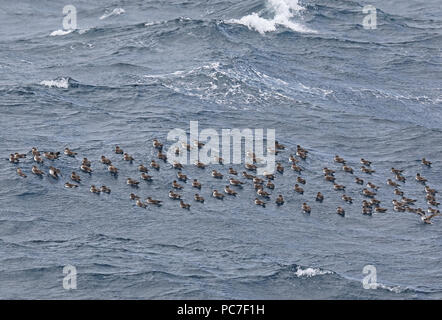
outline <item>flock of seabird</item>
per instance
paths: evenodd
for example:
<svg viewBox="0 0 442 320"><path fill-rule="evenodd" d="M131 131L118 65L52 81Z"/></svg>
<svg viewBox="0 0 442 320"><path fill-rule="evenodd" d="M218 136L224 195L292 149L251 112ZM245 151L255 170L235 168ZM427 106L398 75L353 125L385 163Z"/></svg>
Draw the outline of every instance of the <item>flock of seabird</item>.
<svg viewBox="0 0 442 320"><path fill-rule="evenodd" d="M257 195L253 203L264 208L271 197L271 190L275 189L274 179L277 174L284 174L284 165L277 161L275 174L264 173L261 178L253 174L257 169L258 160L255 154L249 152L250 163L245 163L246 171L242 172L243 181L238 176L238 172L231 167L228 170L228 183L224 188L223 192L212 190L213 198L222 200L226 197L235 197L248 180L252 183ZM434 217L441 215L440 211L433 207L438 207L439 203L436 199L437 191L427 185L427 179L418 172L415 177L416 182L422 185L428 207L426 211L421 208L415 208L414 204L418 200L405 197L400 185L407 183L402 169L390 168L395 180L389 178L386 182L387 187L391 187L394 195L399 196L400 200L392 200L393 209L398 212L409 212L419 215L423 223L431 224ZM17 165L16 172L21 177L26 178L27 176L23 169L18 167L21 160L31 154L35 163L32 167L31 173L40 177L46 174L40 167L46 159L53 163L61 156L61 152L41 152L34 146L28 154L16 153L10 154L9 160L12 164ZM354 183L363 187L361 193L366 199L362 201L362 215L372 215L373 211L380 213L387 212L387 208L381 206L381 202L375 198L379 187L370 182L364 183L363 179L355 176ZM288 159L291 170L298 174L292 191L298 194L303 194L306 183L306 179L300 176L304 168L300 165L308 157L308 151L298 145L295 155L291 154ZM180 192L189 179L182 171L184 167L180 162L173 162L172 167L177 170L176 179L172 181L168 197L173 200L177 200L181 208L189 210L192 204L185 203ZM334 190L344 192L341 196L341 200L352 205L353 199L345 194L346 186L336 183L335 170L324 167L323 172L324 180L331 183ZM141 180L151 182L154 178L149 174L149 170L160 171L160 163L155 160L151 160L149 169L142 164L137 165ZM134 201L137 207L145 208L149 205L161 206L163 201L148 197L144 200L135 194L130 192L129 198ZM99 161L106 166L110 175L118 176L119 170L110 159L103 155ZM82 179L80 175L74 171L70 175L71 182L66 182L64 186L70 189L77 188ZM163 145L159 140L153 139L153 146L157 151L157 158L167 163L167 156L163 151ZM341 165L344 172L355 175L354 169L348 165L345 159L337 155L333 158L336 164ZM360 171L369 177L375 171L372 167L372 162L362 158ZM135 159L117 145L113 152L118 155L122 156L122 161L126 161L132 164ZM89 175L93 174L92 163L84 157L79 168L84 173ZM100 187L91 184L90 192L96 194L104 193L111 194L111 189L104 185ZM47 174L53 179L60 179L60 170L51 165ZM283 151L287 148L276 141L274 147L267 150L276 154ZM136 179L127 178L126 183L135 190L141 182ZM210 175L215 179L224 180L224 174L216 170L211 170ZM191 187L198 191L202 189L202 184L196 179L191 179ZM309 214L313 210L305 201L300 208L303 212ZM274 201L279 206L284 205L284 195L278 194ZM77 153L66 147L64 151L65 156L75 158ZM194 196L194 202L204 203L205 199L197 192ZM324 202L324 195L319 191L314 200L318 202ZM207 165L197 160L194 164L197 168L205 169ZM335 210L338 215L345 216L345 209L340 206ZM421 164L427 167L431 167L431 162L423 158ZM195 140L194 146L201 149L205 144ZM193 147L188 144L183 144L183 149L188 151ZM177 147L174 153L179 154L184 150ZM222 165L224 160L217 157L216 162Z"/></svg>

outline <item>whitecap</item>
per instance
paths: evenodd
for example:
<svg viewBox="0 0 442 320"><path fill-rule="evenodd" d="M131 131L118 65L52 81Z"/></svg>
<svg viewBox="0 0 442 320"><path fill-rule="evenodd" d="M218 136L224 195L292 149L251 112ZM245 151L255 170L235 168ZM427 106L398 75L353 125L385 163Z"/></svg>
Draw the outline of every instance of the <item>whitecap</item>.
<svg viewBox="0 0 442 320"><path fill-rule="evenodd" d="M119 15L125 13L125 10L122 8L117 8L113 9L110 13L106 13L102 15L102 16L98 19L103 20L109 17Z"/></svg>
<svg viewBox="0 0 442 320"><path fill-rule="evenodd" d="M69 88L69 79L67 78L58 78L60 79L50 80L45 80L40 82L40 84L51 88L53 87L66 89Z"/></svg>
<svg viewBox="0 0 442 320"><path fill-rule="evenodd" d="M296 32L307 33L315 33L317 32L297 22L293 21L293 18L306 8L299 5L297 0L268 0L267 6L274 14L273 18L269 19L262 17L259 13L255 12L239 19L232 19L225 21L228 23L232 23L244 25L251 29L263 34L267 32L272 32L277 30L277 26L281 25Z"/></svg>
<svg viewBox="0 0 442 320"><path fill-rule="evenodd" d="M332 274L332 272L331 271L323 270L316 268L308 267L304 269L298 265L297 270L295 273L297 277L311 277L319 275Z"/></svg>
<svg viewBox="0 0 442 320"><path fill-rule="evenodd" d="M55 31L54 31L49 35L52 36L61 36L69 34L74 31L73 29L67 30L60 29Z"/></svg>

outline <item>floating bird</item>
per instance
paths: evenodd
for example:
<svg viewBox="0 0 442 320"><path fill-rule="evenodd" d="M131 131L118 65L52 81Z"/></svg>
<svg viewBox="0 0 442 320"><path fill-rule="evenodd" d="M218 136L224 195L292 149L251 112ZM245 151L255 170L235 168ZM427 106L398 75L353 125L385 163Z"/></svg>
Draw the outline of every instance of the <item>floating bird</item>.
<svg viewBox="0 0 442 320"><path fill-rule="evenodd" d="M364 167L366 166L361 166L361 171L368 174L371 174L375 172L375 170L368 168Z"/></svg>
<svg viewBox="0 0 442 320"><path fill-rule="evenodd" d="M23 172L21 168L17 168L16 171L19 176L25 178L27 177L27 175L23 173Z"/></svg>
<svg viewBox="0 0 442 320"><path fill-rule="evenodd" d="M186 203L185 204L183 200L180 200L180 206L181 208L189 210L191 205Z"/></svg>
<svg viewBox="0 0 442 320"><path fill-rule="evenodd" d="M71 175L71 179L76 182L80 182L81 181L81 177L77 174L74 172L72 172Z"/></svg>
<svg viewBox="0 0 442 320"><path fill-rule="evenodd" d="M116 146L115 149L115 153L118 154L123 154L124 153L122 149L118 146Z"/></svg>
<svg viewBox="0 0 442 320"><path fill-rule="evenodd" d="M252 180L256 177L252 175L247 173L247 172L244 171L242 174L246 179Z"/></svg>
<svg viewBox="0 0 442 320"><path fill-rule="evenodd" d="M128 186L129 185L134 187L138 187L139 183L139 181L137 181L131 178L127 178L126 182Z"/></svg>
<svg viewBox="0 0 442 320"><path fill-rule="evenodd" d="M334 160L337 164L338 163L345 164L346 162L345 160L337 155L335 155Z"/></svg>
<svg viewBox="0 0 442 320"><path fill-rule="evenodd" d="M352 202L353 204L353 199L351 197L344 194L343 194L341 198L346 202L351 204Z"/></svg>
<svg viewBox="0 0 442 320"><path fill-rule="evenodd" d="M118 169L114 166L113 165L109 165L108 168L108 170L111 174L116 175L118 174Z"/></svg>
<svg viewBox="0 0 442 320"><path fill-rule="evenodd" d="M297 193L302 194L304 193L303 187L302 189L298 184L295 184L294 189Z"/></svg>
<svg viewBox="0 0 442 320"><path fill-rule="evenodd" d="M92 166L91 165L91 160L90 162L87 158L83 158L82 163L82 165L84 165L88 167Z"/></svg>
<svg viewBox="0 0 442 320"><path fill-rule="evenodd" d="M341 168L343 168L343 171L353 174L353 169L350 167L346 165L345 165Z"/></svg>
<svg viewBox="0 0 442 320"><path fill-rule="evenodd" d="M367 187L372 189L377 190L379 189L379 187L370 182L368 182L367 185Z"/></svg>
<svg viewBox="0 0 442 320"><path fill-rule="evenodd" d="M123 158L124 161L129 161L131 164L134 160L134 158L127 153L124 153Z"/></svg>
<svg viewBox="0 0 442 320"><path fill-rule="evenodd" d="M19 159L15 157L15 156L14 154L10 154L9 158L9 162L15 164L19 163Z"/></svg>
<svg viewBox="0 0 442 320"><path fill-rule="evenodd" d="M297 182L301 184L305 184L304 185L306 184L306 180L301 177L297 177Z"/></svg>
<svg viewBox="0 0 442 320"><path fill-rule="evenodd" d="M164 161L165 163L167 160L167 155L162 153L161 151L158 151L157 156L157 158Z"/></svg>
<svg viewBox="0 0 442 320"><path fill-rule="evenodd" d="M148 206L139 199L136 199L136 204L138 207L145 208Z"/></svg>
<svg viewBox="0 0 442 320"><path fill-rule="evenodd" d="M231 189L227 184L224 189L224 191L227 195L236 196L237 194L237 192L236 191Z"/></svg>
<svg viewBox="0 0 442 320"><path fill-rule="evenodd" d="M50 166L49 169L49 175L53 177L54 179L58 179L59 178L60 170L52 166Z"/></svg>
<svg viewBox="0 0 442 320"><path fill-rule="evenodd" d="M44 161L43 160L39 155L35 155L33 159L34 159L34 161L40 164L43 164Z"/></svg>
<svg viewBox="0 0 442 320"><path fill-rule="evenodd" d="M90 190L90 192L96 194L100 194L100 189L98 189L95 185L91 185Z"/></svg>
<svg viewBox="0 0 442 320"><path fill-rule="evenodd" d="M246 169L252 171L256 171L257 167L256 165L247 163L246 162L245 167Z"/></svg>
<svg viewBox="0 0 442 320"><path fill-rule="evenodd" d="M163 146L163 144L159 142L159 140L157 139L153 139L153 144L152 142L153 147L159 150L162 150Z"/></svg>
<svg viewBox="0 0 442 320"><path fill-rule="evenodd" d="M257 198L255 198L255 204L261 206L265 208L266 204L265 202Z"/></svg>
<svg viewBox="0 0 442 320"><path fill-rule="evenodd" d="M169 198L176 200L181 199L181 195L173 192L174 191L169 191Z"/></svg>
<svg viewBox="0 0 442 320"><path fill-rule="evenodd" d="M203 163L199 161L195 161L195 163L194 163L196 167L203 169L207 166Z"/></svg>
<svg viewBox="0 0 442 320"><path fill-rule="evenodd" d="M223 177L223 175L219 172L215 171L217 170L212 170L211 174L212 176L213 177L218 179L222 179Z"/></svg>
<svg viewBox="0 0 442 320"><path fill-rule="evenodd" d="M334 189L338 191L345 191L345 188L347 188L343 185L338 184L334 183L333 186Z"/></svg>
<svg viewBox="0 0 442 320"><path fill-rule="evenodd" d="M230 184L234 186L240 186L244 184L245 183L241 181L233 178L230 178L229 181Z"/></svg>
<svg viewBox="0 0 442 320"><path fill-rule="evenodd" d="M364 183L364 180L357 177L355 177L355 183L361 185L365 184Z"/></svg>
<svg viewBox="0 0 442 320"><path fill-rule="evenodd" d="M172 187L175 189L181 189L179 190L183 189L183 186L176 182L178 181L174 180L172 183Z"/></svg>
<svg viewBox="0 0 442 320"><path fill-rule="evenodd" d="M279 195L278 196L275 201L275 203L279 206L284 204L284 200L282 195L281 194Z"/></svg>
<svg viewBox="0 0 442 320"><path fill-rule="evenodd" d="M92 169L88 166L84 164L82 164L80 168L82 171L90 174L92 173Z"/></svg>
<svg viewBox="0 0 442 320"><path fill-rule="evenodd" d="M296 165L297 164L292 164L291 167L291 169L295 171L296 172L300 173L303 169L301 167Z"/></svg>
<svg viewBox="0 0 442 320"><path fill-rule="evenodd" d="M106 193L109 194L111 193L111 189L104 185L100 187L102 188L100 189L102 193Z"/></svg>
<svg viewBox="0 0 442 320"><path fill-rule="evenodd" d="M64 150L64 154L70 157L74 157L78 154L75 152L74 152L68 148L65 148Z"/></svg>
<svg viewBox="0 0 442 320"><path fill-rule="evenodd" d="M387 209L386 208L376 207L375 210L376 212L383 213L387 211Z"/></svg>
<svg viewBox="0 0 442 320"><path fill-rule="evenodd" d="M177 171L177 176L178 180L186 182L188 178L187 177L187 176L180 171L178 173Z"/></svg>
<svg viewBox="0 0 442 320"><path fill-rule="evenodd" d="M66 182L64 186L67 188L73 189L71 188L77 188L78 186L78 185L67 182Z"/></svg>
<svg viewBox="0 0 442 320"><path fill-rule="evenodd" d="M133 193L131 193L130 196L130 200L136 200L140 198L140 197L136 195Z"/></svg>
<svg viewBox="0 0 442 320"><path fill-rule="evenodd" d="M112 161L104 156L103 154L101 157L101 158L100 162L106 165L110 166L112 163Z"/></svg>
<svg viewBox="0 0 442 320"><path fill-rule="evenodd" d="M196 188L201 189L201 185L202 186L200 182L196 179L194 179L192 183L192 187Z"/></svg>
<svg viewBox="0 0 442 320"><path fill-rule="evenodd" d="M204 201L205 201L203 197L198 194L195 194L194 196L194 200L198 202L204 203Z"/></svg>
<svg viewBox="0 0 442 320"><path fill-rule="evenodd" d="M326 175L332 176L334 175L335 171L326 167L323 168L323 173Z"/></svg>
<svg viewBox="0 0 442 320"><path fill-rule="evenodd" d="M181 169L179 170L183 169L183 165L179 162L175 161L172 166L174 169Z"/></svg>
<svg viewBox="0 0 442 320"><path fill-rule="evenodd" d="M424 158L422 158L421 163L426 166L431 167L432 162L429 161Z"/></svg>
<svg viewBox="0 0 442 320"><path fill-rule="evenodd" d="M281 163L277 163L276 170L277 172L283 174L284 172L284 168Z"/></svg>
<svg viewBox="0 0 442 320"><path fill-rule="evenodd" d="M142 164L141 163L138 167L138 171L144 173L148 173L148 169Z"/></svg>
<svg viewBox="0 0 442 320"><path fill-rule="evenodd" d="M360 163L366 166L371 166L371 163L373 162L363 159L362 157L360 160Z"/></svg>
<svg viewBox="0 0 442 320"><path fill-rule="evenodd" d="M393 166L391 169L391 172L395 174L395 175L400 174L405 170L397 169L396 170Z"/></svg>
<svg viewBox="0 0 442 320"><path fill-rule="evenodd" d="M333 182L337 179L333 176L325 174L324 177L325 180L331 182Z"/></svg>
<svg viewBox="0 0 442 320"><path fill-rule="evenodd" d="M32 169L32 173L38 176L40 176L44 175L43 171L39 169L35 166L33 166Z"/></svg>
<svg viewBox="0 0 442 320"><path fill-rule="evenodd" d="M427 179L421 176L420 173L417 173L415 178L416 180L417 181L421 183L424 183L424 185L427 181Z"/></svg>
<svg viewBox="0 0 442 320"><path fill-rule="evenodd" d="M213 190L212 195L214 198L221 199L221 201L224 197L224 195L216 190Z"/></svg>
<svg viewBox="0 0 442 320"><path fill-rule="evenodd" d="M370 191L367 189L363 189L362 192L363 195L367 197L373 197L377 194L374 192Z"/></svg>
<svg viewBox="0 0 442 320"><path fill-rule="evenodd" d="M271 180L268 180L266 186L268 189L275 189L275 187L274 183L271 182Z"/></svg>
<svg viewBox="0 0 442 320"><path fill-rule="evenodd" d="M153 160L151 160L150 166L155 169L158 170L160 169L160 165Z"/></svg>
<svg viewBox="0 0 442 320"><path fill-rule="evenodd" d="M152 176L145 173L142 173L141 176L142 179L146 181L150 181L148 182L152 181L153 176L152 178Z"/></svg>
<svg viewBox="0 0 442 320"><path fill-rule="evenodd" d="M390 179L387 179L387 184L389 185L397 188L397 187L400 185Z"/></svg>
<svg viewBox="0 0 442 320"><path fill-rule="evenodd" d="M308 203L303 203L302 205L302 209L304 213L309 213L310 215L311 211L311 207L306 204Z"/></svg>
<svg viewBox="0 0 442 320"><path fill-rule="evenodd" d="M257 194L263 197L268 198L270 197L270 194L267 192L263 190L262 186L260 186L257 190Z"/></svg>
<svg viewBox="0 0 442 320"><path fill-rule="evenodd" d="M232 168L229 168L229 174L233 175L237 175L238 174L237 171Z"/></svg>
<svg viewBox="0 0 442 320"><path fill-rule="evenodd" d="M157 200L150 198L152 197L147 197L146 202L148 204L156 205L157 206L161 206L162 202L161 200Z"/></svg>
<svg viewBox="0 0 442 320"><path fill-rule="evenodd" d="M320 192L318 192L316 196L316 199L315 200L319 202L322 202L324 199L324 197L322 193Z"/></svg>
<svg viewBox="0 0 442 320"><path fill-rule="evenodd" d="M344 217L345 215L345 211L342 207L338 207L336 210L336 213L341 216Z"/></svg>
<svg viewBox="0 0 442 320"><path fill-rule="evenodd" d="M285 145L281 144L277 141L275 141L275 149L282 150L286 149L285 148Z"/></svg>

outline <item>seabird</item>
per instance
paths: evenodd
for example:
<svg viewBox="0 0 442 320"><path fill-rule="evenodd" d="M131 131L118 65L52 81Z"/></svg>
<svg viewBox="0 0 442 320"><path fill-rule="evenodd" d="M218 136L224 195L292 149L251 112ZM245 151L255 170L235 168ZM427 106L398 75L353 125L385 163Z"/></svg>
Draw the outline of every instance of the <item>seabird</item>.
<svg viewBox="0 0 442 320"><path fill-rule="evenodd" d="M76 157L74 156L78 154L77 153L70 150L69 148L65 148L64 150L64 154L71 157Z"/></svg>
<svg viewBox="0 0 442 320"><path fill-rule="evenodd" d="M118 146L116 146L115 149L115 153L118 154L123 154L124 153L122 149Z"/></svg>
<svg viewBox="0 0 442 320"><path fill-rule="evenodd" d="M311 207L306 204L308 203L303 203L302 205L302 209L304 213L311 213Z"/></svg>
<svg viewBox="0 0 442 320"><path fill-rule="evenodd" d="M266 204L265 202L257 198L255 198L255 204L261 206L265 208Z"/></svg>
<svg viewBox="0 0 442 320"><path fill-rule="evenodd" d="M157 206L161 206L162 202L161 200L157 200L150 198L152 197L147 197L146 202L148 204L156 205Z"/></svg>
<svg viewBox="0 0 442 320"><path fill-rule="evenodd" d="M316 196L316 199L315 200L319 202L322 202L324 199L324 197L322 193L320 192L318 192Z"/></svg>
<svg viewBox="0 0 442 320"><path fill-rule="evenodd" d="M204 203L204 201L205 201L203 197L198 194L195 194L194 197L195 201L199 202Z"/></svg>
<svg viewBox="0 0 442 320"><path fill-rule="evenodd" d="M201 185L202 186L200 182L196 179L194 179L192 183L192 187L196 188L201 189Z"/></svg>
<svg viewBox="0 0 442 320"><path fill-rule="evenodd" d="M341 216L344 217L345 215L345 211L342 207L338 207L336 210L336 213Z"/></svg>
<svg viewBox="0 0 442 320"><path fill-rule="evenodd" d="M217 170L212 170L211 174L212 176L213 177L218 179L222 179L223 178L223 174L220 174L222 173L215 171Z"/></svg>
<svg viewBox="0 0 442 320"><path fill-rule="evenodd" d="M23 173L23 172L21 168L17 168L16 171L19 176L25 178L27 177L27 175Z"/></svg>
<svg viewBox="0 0 442 320"><path fill-rule="evenodd" d="M102 154L100 162L106 165L108 165L108 166L112 164L111 160L107 158L103 155Z"/></svg>
<svg viewBox="0 0 442 320"><path fill-rule="evenodd" d="M172 187L175 189L183 189L183 186L176 182L178 181L174 180L172 183Z"/></svg>
<svg viewBox="0 0 442 320"><path fill-rule="evenodd" d="M233 175L237 175L238 174L237 171L230 167L229 170L229 174Z"/></svg>
<svg viewBox="0 0 442 320"><path fill-rule="evenodd" d="M297 184L295 184L294 189L297 193L301 194L305 193L304 192L303 188L299 187L299 185Z"/></svg>
<svg viewBox="0 0 442 320"><path fill-rule="evenodd" d="M230 188L227 184L224 189L224 192L229 195L236 196L237 194L238 193L234 190L230 189Z"/></svg>
<svg viewBox="0 0 442 320"><path fill-rule="evenodd" d="M169 191L169 195L168 193L169 198L172 198L170 199L176 200L181 199L181 195L173 192L174 191Z"/></svg>
<svg viewBox="0 0 442 320"><path fill-rule="evenodd" d="M81 181L81 177L77 174L74 172L72 172L71 175L71 179L76 182L80 182Z"/></svg>
<svg viewBox="0 0 442 320"><path fill-rule="evenodd" d="M131 178L127 178L126 183L131 186L136 187L138 187L139 181L137 181Z"/></svg>
<svg viewBox="0 0 442 320"><path fill-rule="evenodd" d="M212 195L214 198L221 199L221 201L224 197L224 195L216 190L213 190Z"/></svg>
<svg viewBox="0 0 442 320"><path fill-rule="evenodd" d="M181 208L189 210L191 205L189 204L184 203L184 201L182 200L180 200L180 206Z"/></svg>
<svg viewBox="0 0 442 320"><path fill-rule="evenodd" d="M78 185L67 182L66 182L64 186L67 188L73 189L71 188L77 188L78 186Z"/></svg>
<svg viewBox="0 0 442 320"><path fill-rule="evenodd" d="M284 200L282 195L281 194L279 195L278 196L275 201L275 203L279 206L284 204Z"/></svg>

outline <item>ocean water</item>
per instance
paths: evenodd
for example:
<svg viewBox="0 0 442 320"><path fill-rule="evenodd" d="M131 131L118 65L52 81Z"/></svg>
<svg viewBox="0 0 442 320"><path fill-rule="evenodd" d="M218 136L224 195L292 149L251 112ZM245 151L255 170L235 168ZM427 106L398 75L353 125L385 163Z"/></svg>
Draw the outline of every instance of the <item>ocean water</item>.
<svg viewBox="0 0 442 320"><path fill-rule="evenodd" d="M69 1L77 9L77 30L63 30L63 2L22 0L0 6L0 153L0 298L19 299L407 299L442 299L442 218L435 216L433 225L424 225L414 213L393 211L391 200L396 198L384 181L392 177L390 167L404 168L407 181L401 188L407 196L418 200L416 205L426 209L423 186L413 180L417 171L427 178L431 187L442 190L442 90L442 8L439 1L248 0L94 1ZM199 121L200 128L276 128L276 138L288 148L277 157L287 169L275 178L276 192L285 195L286 205L277 208L271 201L265 209L254 205L255 192L249 184L235 197L220 201L210 197L211 189L222 189L226 182L213 179L209 173L212 168L226 174L226 166L211 165L203 171L190 165L182 170L191 178L199 178L206 204L195 203L188 183L182 193L192 207L188 212L166 197L176 170L163 165L151 184L144 183L134 192L143 197L151 196L166 201L161 208L138 209L128 197L132 189L125 184L125 177L138 177L136 165L155 158L151 140L157 138L166 143L167 132L177 127L188 131L190 121ZM347 186L346 193L354 198L354 204L345 204L322 176L322 167L339 168L332 160L335 154L345 157L357 176L380 186L377 197L389 211L371 216L361 215L361 187L353 183L353 176L340 170L336 172L337 181ZM37 178L30 173L31 157L18 164L29 176L23 180L7 160L11 152L29 152L34 145L41 150L62 151L66 146L78 152L77 160L63 156L53 164L62 170L62 179ZM288 158L298 143L310 151L302 174L307 180L303 197L293 192L296 175L289 167ZM81 157L89 157L95 172L90 176L84 175L80 187L74 191L63 187L71 171L77 171ZM72 265L77 269L77 290L63 289L63 266ZM373 264L377 272L377 289L363 289L364 266ZM377 28L368 30L363 25L365 4L377 7ZM109 156L120 169L120 177L112 179L98 160L101 155ZM132 166L111 151L118 144L137 159ZM371 177L360 172L359 158L372 159L375 172ZM91 184L110 186L112 194L95 196L88 191ZM310 215L301 213L301 203L308 202L313 209ZM432 168L423 168L419 161L424 156L433 162ZM323 204L315 203L314 197L319 190L326 196ZM335 214L337 205L346 208L345 219ZM40 167L47 171L50 160Z"/></svg>

